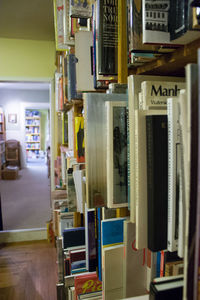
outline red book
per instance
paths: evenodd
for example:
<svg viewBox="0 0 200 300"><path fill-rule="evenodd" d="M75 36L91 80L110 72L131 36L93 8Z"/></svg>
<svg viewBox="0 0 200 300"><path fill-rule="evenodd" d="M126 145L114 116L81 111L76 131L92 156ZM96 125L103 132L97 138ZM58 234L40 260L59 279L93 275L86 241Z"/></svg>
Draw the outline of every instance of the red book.
<svg viewBox="0 0 200 300"><path fill-rule="evenodd" d="M91 272L93 273L76 276L74 280L75 286L76 299L78 299L78 295L87 293L92 292L101 291L102 289L102 282L100 281L99 280L97 275L96 272Z"/></svg>

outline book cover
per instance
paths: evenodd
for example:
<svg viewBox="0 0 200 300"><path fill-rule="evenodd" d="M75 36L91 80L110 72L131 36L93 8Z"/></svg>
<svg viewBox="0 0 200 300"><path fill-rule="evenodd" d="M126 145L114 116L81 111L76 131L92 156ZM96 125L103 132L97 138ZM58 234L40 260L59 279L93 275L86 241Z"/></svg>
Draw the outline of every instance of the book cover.
<svg viewBox="0 0 200 300"><path fill-rule="evenodd" d="M78 61L74 54L70 53L68 56L67 70L68 72L68 101L71 101L75 99L81 99L82 97L81 93L77 93L77 87L76 70L76 64Z"/></svg>
<svg viewBox="0 0 200 300"><path fill-rule="evenodd" d="M81 213L84 213L85 197L86 197L85 184L83 181L83 179L85 176L85 170L75 170L74 172L73 170L73 175L75 186L76 193L77 205L77 211Z"/></svg>
<svg viewBox="0 0 200 300"><path fill-rule="evenodd" d="M124 250L124 246L122 245L118 245L116 246L108 247L102 249L102 281L103 295L105 300L114 299L121 299L123 296L123 267L124 259L123 261Z"/></svg>
<svg viewBox="0 0 200 300"><path fill-rule="evenodd" d="M166 111L156 110L144 110L146 111L135 110L134 119L134 130L135 128L134 136L134 140L135 146L134 150L135 160L134 172L135 172L134 176L135 198L136 230L136 248L139 249L147 248L148 242L148 183L148 174L147 170L148 166L147 155L147 144L146 140L147 136L146 125L146 120L147 116L154 116L159 114L166 115Z"/></svg>
<svg viewBox="0 0 200 300"><path fill-rule="evenodd" d="M130 75L128 78L128 109L129 131L129 138L128 157L129 159L128 164L130 167L130 175L128 178L129 182L128 183L128 188L129 192L128 193L130 205L130 217L132 222L135 222L136 218L136 212L135 214L136 209L135 190L135 150L134 131L135 133L134 124L134 110L139 108L139 100L138 96L141 91L141 83L144 81L157 81L161 82L165 81L184 82L184 78L176 77L162 76L140 75Z"/></svg>
<svg viewBox="0 0 200 300"><path fill-rule="evenodd" d="M70 29L69 22L70 24L69 7L69 0L63 0L63 35L64 45L69 46L73 46L74 44L74 38L73 40L70 36L70 32L69 27Z"/></svg>
<svg viewBox="0 0 200 300"><path fill-rule="evenodd" d="M86 257L85 253L85 249L80 249L76 250L70 250L69 253L70 262L73 263L73 262L81 260L85 260L85 255Z"/></svg>
<svg viewBox="0 0 200 300"><path fill-rule="evenodd" d="M78 163L82 163L85 162L85 152L84 135L84 117L80 116L81 117L75 117L75 129L76 145L77 157L77 161Z"/></svg>
<svg viewBox="0 0 200 300"><path fill-rule="evenodd" d="M158 278L154 279L150 286L150 299L154 300L169 299L173 299L182 300L183 294L183 277L181 276L172 276L168 277L163 277L162 279Z"/></svg>
<svg viewBox="0 0 200 300"><path fill-rule="evenodd" d="M66 249L70 247L80 246L85 245L85 228L83 227L78 227L76 228L64 229L63 234L63 243L64 249Z"/></svg>
<svg viewBox="0 0 200 300"><path fill-rule="evenodd" d="M106 118L106 112L105 101L124 101L127 99L127 95L121 94L86 93L84 95L84 127L85 149L86 175L86 199L88 208L92 208L96 207L105 206L107 201L107 184L106 161Z"/></svg>
<svg viewBox="0 0 200 300"><path fill-rule="evenodd" d="M86 251L86 267L89 272L91 272L96 271L97 263L97 254L95 230L95 209L87 209L87 205L85 208L85 225L86 231L85 229Z"/></svg>
<svg viewBox="0 0 200 300"><path fill-rule="evenodd" d="M147 273L145 255L145 249L137 250L135 247L135 224L128 221L124 221L124 254L123 277L123 298L135 297L146 294L146 285Z"/></svg>
<svg viewBox="0 0 200 300"><path fill-rule="evenodd" d="M75 55L77 59L76 68L77 90L77 92L88 91L94 91L93 79L92 60L92 53L93 39L93 35L91 31L78 31L75 35Z"/></svg>
<svg viewBox="0 0 200 300"><path fill-rule="evenodd" d="M73 174L73 169L71 168L70 167L67 171L67 179L66 177L67 183L67 189L68 197L69 211L75 211L77 206L76 204L77 202L76 197L76 193L74 181Z"/></svg>
<svg viewBox="0 0 200 300"><path fill-rule="evenodd" d="M107 102L105 103L107 110L107 206L110 208L127 206L128 199L127 190L127 121L126 102Z"/></svg>
<svg viewBox="0 0 200 300"><path fill-rule="evenodd" d="M178 97L180 93L180 90L185 88L185 83L179 82L177 83L173 81L171 82L167 82L149 81L145 81L141 83L142 95L141 101L142 103L140 106L144 109L167 109L167 99L173 97Z"/></svg>
<svg viewBox="0 0 200 300"><path fill-rule="evenodd" d="M102 212L102 208L98 207L100 208L97 208L97 225L98 237L97 241L98 257L98 265L97 272L99 280L102 281L102 260L101 243L101 228Z"/></svg>
<svg viewBox="0 0 200 300"><path fill-rule="evenodd" d="M66 212L62 213L60 213L59 216L59 235L62 236L64 229L68 228L72 228L74 225L74 213Z"/></svg>
<svg viewBox="0 0 200 300"><path fill-rule="evenodd" d="M91 272L90 274L80 275L75 276L74 283L75 288L76 292L76 299L78 299L78 295L83 294L89 293L90 292L101 291L102 289L102 282L100 281L99 280L96 274L96 272Z"/></svg>
<svg viewBox="0 0 200 300"><path fill-rule="evenodd" d="M117 75L118 71L118 0L112 1L105 1L97 0L97 23L98 33L97 31L98 54L97 58L98 62L98 73L104 75Z"/></svg>
<svg viewBox="0 0 200 300"><path fill-rule="evenodd" d="M97 291L99 292L92 292L84 294L82 294L78 295L78 299L81 300L87 300L91 299L96 300L102 300L102 291Z"/></svg>
<svg viewBox="0 0 200 300"><path fill-rule="evenodd" d="M123 243L123 234L124 222L125 218L114 218L116 219L112 219L102 220L101 225L101 231L102 239L101 237L102 247L106 247L114 245Z"/></svg>
<svg viewBox="0 0 200 300"><path fill-rule="evenodd" d="M167 116L163 115L155 115L153 116L146 116L147 158L147 187L148 214L148 248L152 251L159 251L167 248L167 214L168 206L167 208L168 201L167 197L168 193L168 143L167 120Z"/></svg>
<svg viewBox="0 0 200 300"><path fill-rule="evenodd" d="M90 18L92 15L92 11L91 2L93 1L89 0L69 0L70 4L70 7L69 14L71 17L82 18Z"/></svg>

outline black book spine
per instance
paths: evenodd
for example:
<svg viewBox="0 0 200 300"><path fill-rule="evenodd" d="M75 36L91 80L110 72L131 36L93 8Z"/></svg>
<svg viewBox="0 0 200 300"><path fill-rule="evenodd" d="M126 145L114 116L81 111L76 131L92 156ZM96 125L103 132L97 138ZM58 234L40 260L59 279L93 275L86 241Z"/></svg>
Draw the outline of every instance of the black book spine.
<svg viewBox="0 0 200 300"><path fill-rule="evenodd" d="M170 40L174 40L180 37L186 33L188 29L188 0L181 0L183 1L177 0L172 0L170 1L169 20L169 26L170 36Z"/></svg>
<svg viewBox="0 0 200 300"><path fill-rule="evenodd" d="M147 185L148 217L148 248L152 251L158 251L163 250L167 248L167 217L168 189L168 145L167 122L167 115L155 115L153 116L146 116L146 126L147 148Z"/></svg>
<svg viewBox="0 0 200 300"><path fill-rule="evenodd" d="M102 75L117 75L118 69L118 11L118 0L98 0L98 14L97 18L98 30L97 34L98 44L98 73Z"/></svg>

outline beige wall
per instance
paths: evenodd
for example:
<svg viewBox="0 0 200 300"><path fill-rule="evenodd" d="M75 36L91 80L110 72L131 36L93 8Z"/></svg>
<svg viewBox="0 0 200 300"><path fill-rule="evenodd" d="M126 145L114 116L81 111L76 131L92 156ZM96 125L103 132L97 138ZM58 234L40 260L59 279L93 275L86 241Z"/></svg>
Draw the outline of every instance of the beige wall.
<svg viewBox="0 0 200 300"><path fill-rule="evenodd" d="M0 80L31 80L45 78L53 78L55 69L55 43L51 41L21 40L23 39L12 39L0 38Z"/></svg>

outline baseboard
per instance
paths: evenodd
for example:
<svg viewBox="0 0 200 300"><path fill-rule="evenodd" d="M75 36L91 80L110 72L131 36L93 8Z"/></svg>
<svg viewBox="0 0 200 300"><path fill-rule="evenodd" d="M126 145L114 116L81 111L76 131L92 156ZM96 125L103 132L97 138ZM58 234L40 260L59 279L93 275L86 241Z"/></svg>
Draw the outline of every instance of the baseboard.
<svg viewBox="0 0 200 300"><path fill-rule="evenodd" d="M41 240L46 240L47 238L47 229L45 228L35 228L31 229L14 230L0 231L0 244L5 243L21 242L26 241L31 241L36 240L34 241Z"/></svg>

